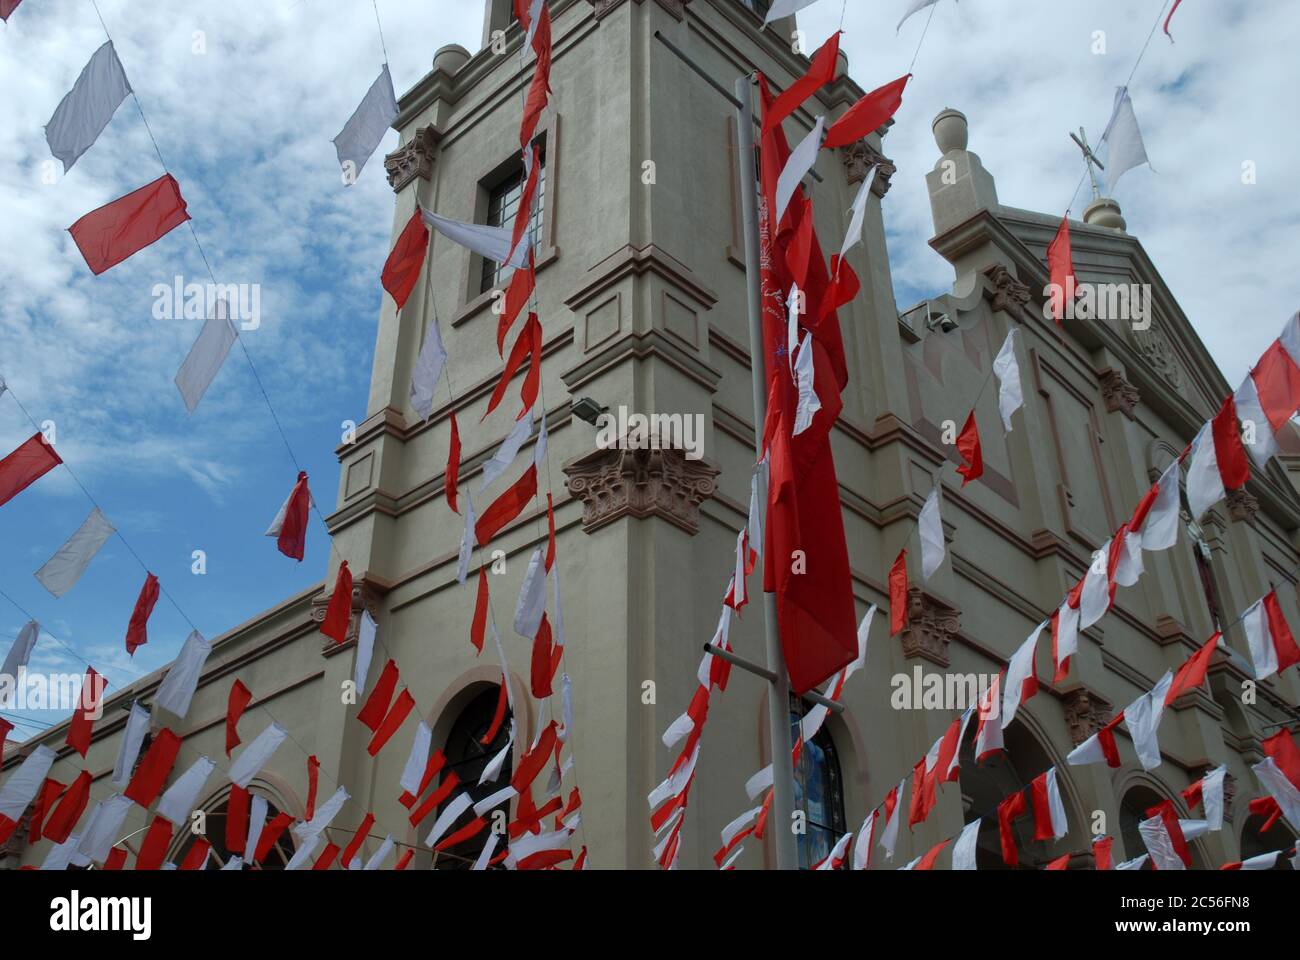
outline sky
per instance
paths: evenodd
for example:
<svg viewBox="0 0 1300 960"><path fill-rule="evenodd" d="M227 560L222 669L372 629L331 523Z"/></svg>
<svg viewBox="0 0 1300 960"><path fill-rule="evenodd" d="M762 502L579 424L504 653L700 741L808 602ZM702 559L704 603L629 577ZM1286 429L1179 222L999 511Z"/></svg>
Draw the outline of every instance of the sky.
<svg viewBox="0 0 1300 960"><path fill-rule="evenodd" d="M162 175L163 168L132 99L66 176L47 150L42 127L105 36L93 4L79 0L24 0L0 38L0 371L12 393L0 398L0 449L12 450L35 431L14 398L40 423L53 422L62 467L0 510L0 592L0 643L3 651L30 614L45 627L32 669L82 673L87 660L117 688L169 661L193 626L212 638L323 578L329 550L323 527L314 519L303 563L286 559L263 533L302 467L325 513L334 505L338 483L337 446L347 420L363 420L394 203L381 163L398 139L391 131L354 186L344 187L331 143L386 59L370 0L231 0L176 3L99 0L99 8L218 281L260 285L261 327L241 334L287 440L283 439L239 345L195 414L188 416L172 381L201 321L154 318L154 285L207 280L205 265L186 226L100 277L91 275L66 231L78 217ZM1292 101L1300 21L1282 0L1188 0L1173 21L1174 44L1157 32L1129 87L1153 167L1128 172L1115 191L1126 217L1230 382L1237 383L1300 303L1294 251L1300 199L1290 167L1300 148ZM1083 124L1094 141L1109 117L1114 91L1128 76L1164 0L940 0L885 151L899 168L884 207L899 307L949 288L952 269L926 245L932 231L924 175L938 160L929 121L946 106L970 117L970 148L980 154L1007 205L1061 214L1084 168L1067 132ZM799 15L809 51L843 23L851 76L868 90L907 71L927 22L923 12L893 33L907 0L820 0ZM438 47L454 42L477 51L483 23L479 0L378 0L388 59L399 96L425 74ZM72 592L55 600L31 575L85 519L91 505L83 485L119 529ZM150 621L149 644L127 658L122 638L147 565L166 589ZM206 574L191 572L195 549L206 554ZM1247 160L1258 170L1255 184L1241 182Z"/></svg>

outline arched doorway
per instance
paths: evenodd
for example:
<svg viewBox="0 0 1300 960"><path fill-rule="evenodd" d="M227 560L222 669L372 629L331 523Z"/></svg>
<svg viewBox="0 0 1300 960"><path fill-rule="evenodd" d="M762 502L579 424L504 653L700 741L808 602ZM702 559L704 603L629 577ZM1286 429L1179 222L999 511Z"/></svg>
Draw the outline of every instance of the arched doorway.
<svg viewBox="0 0 1300 960"><path fill-rule="evenodd" d="M500 695L500 685L485 684L472 693L451 724L443 749L447 761L443 777L454 772L461 786L440 806L440 812L463 790L477 803L502 789L509 783L512 773L512 756L508 752L499 774L493 780L480 785L479 780L488 764L508 745L510 734L510 717L505 717L495 732L491 731ZM489 828L444 851L434 852L434 869L469 870L479 857L495 825L503 821L500 811L509 818L509 801L483 814ZM476 815L471 807L465 811L447 831L447 837L472 822ZM505 843L498 841L497 852L504 852ZM494 734L485 744L484 739L490 733Z"/></svg>

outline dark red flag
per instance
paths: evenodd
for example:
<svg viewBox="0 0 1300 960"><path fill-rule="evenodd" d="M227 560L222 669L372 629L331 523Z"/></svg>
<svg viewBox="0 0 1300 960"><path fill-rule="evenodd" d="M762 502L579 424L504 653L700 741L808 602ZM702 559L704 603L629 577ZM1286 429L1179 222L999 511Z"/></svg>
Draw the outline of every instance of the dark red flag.
<svg viewBox="0 0 1300 960"><path fill-rule="evenodd" d="M471 642L479 655L482 651L484 640L489 602L489 587L485 567L480 568L475 612L471 627Z"/></svg>
<svg viewBox="0 0 1300 960"><path fill-rule="evenodd" d="M29 842L34 845L41 839L44 820L52 805L66 787L65 784L47 777L43 783L33 806L29 830Z"/></svg>
<svg viewBox="0 0 1300 960"><path fill-rule="evenodd" d="M87 753L91 740L94 716L100 712L100 701L107 682L89 666L69 727L65 742L84 758Z"/></svg>
<svg viewBox="0 0 1300 960"><path fill-rule="evenodd" d="M411 712L415 705L414 699L409 690L404 688L399 695L379 727L374 733L367 749L372 758L378 754Z"/></svg>
<svg viewBox="0 0 1300 960"><path fill-rule="evenodd" d="M476 528L476 541L481 546L486 546L499 531L519 516L537 491L537 465L531 464L518 481L500 495L477 521Z"/></svg>
<svg viewBox="0 0 1300 960"><path fill-rule="evenodd" d="M73 829L87 807L92 779L91 772L83 770L67 790L49 817L42 830L43 836L56 844L64 843L69 837Z"/></svg>
<svg viewBox="0 0 1300 960"><path fill-rule="evenodd" d="M250 817L251 797L247 790L233 784L227 802L225 840L227 851L241 855L246 846Z"/></svg>
<svg viewBox="0 0 1300 960"><path fill-rule="evenodd" d="M23 0L0 0L0 20L7 21L12 14Z"/></svg>
<svg viewBox="0 0 1300 960"><path fill-rule="evenodd" d="M206 862L211 849L210 842L202 838L198 838L185 856L179 868L183 871L199 870Z"/></svg>
<svg viewBox="0 0 1300 960"><path fill-rule="evenodd" d="M1027 803L1023 790L1003 800L997 807L1002 857L1007 866L1014 869L1019 865L1018 854L1012 823L1027 812Z"/></svg>
<svg viewBox="0 0 1300 960"><path fill-rule="evenodd" d="M242 742L237 731L237 726L240 718L252 698L252 692L237 678L232 685L228 699L228 706L226 718L226 752L228 759L234 747Z"/></svg>
<svg viewBox="0 0 1300 960"><path fill-rule="evenodd" d="M153 243L190 218L177 181L168 173L159 179L83 216L70 227L69 231L92 272L99 275Z"/></svg>
<svg viewBox="0 0 1300 960"><path fill-rule="evenodd" d="M552 672L553 636L546 612L543 612L539 627L533 642L530 675L530 685L533 696L539 699L552 696Z"/></svg>
<svg viewBox="0 0 1300 960"><path fill-rule="evenodd" d="M353 578L346 560L342 560L337 574L335 586L324 618L319 631L339 644L345 641L351 620L352 606Z"/></svg>
<svg viewBox="0 0 1300 960"><path fill-rule="evenodd" d="M308 484L308 476L306 472L300 471L295 485L288 500L277 538L277 546L281 553L300 562L305 554L305 543L311 499Z"/></svg>
<svg viewBox="0 0 1300 960"><path fill-rule="evenodd" d="M258 863L264 860L276 843L293 821L293 817L286 813L280 812L264 827L254 854L254 861Z"/></svg>
<svg viewBox="0 0 1300 960"><path fill-rule="evenodd" d="M762 131L764 135L770 133L773 127L781 123L821 87L832 82L835 78L841 33L837 30L814 54L808 71L788 87L774 102L771 109L764 114Z"/></svg>
<svg viewBox="0 0 1300 960"><path fill-rule="evenodd" d="M899 554L890 569L888 579L890 610L890 622L891 636L895 636L901 632L907 623L908 589L908 579L905 547Z"/></svg>
<svg viewBox="0 0 1300 960"><path fill-rule="evenodd" d="M507 686L508 680L503 672L501 683L498 688L498 698L493 717L489 728L479 741L485 746L491 745L496 738L504 719L509 701L509 692Z"/></svg>
<svg viewBox="0 0 1300 960"><path fill-rule="evenodd" d="M1227 397L1211 423L1215 449L1215 456L1224 490L1234 490L1244 486L1249 479L1250 471L1237 418L1234 398L1230 393Z"/></svg>
<svg viewBox="0 0 1300 960"><path fill-rule="evenodd" d="M901 106L904 88L911 77L910 73L866 94L827 130L823 148L832 149L854 143L874 133L890 119Z"/></svg>
<svg viewBox="0 0 1300 960"><path fill-rule="evenodd" d="M163 727L155 737L124 793L125 796L147 809L157 797L174 764L181 745L181 739L169 729Z"/></svg>
<svg viewBox="0 0 1300 960"><path fill-rule="evenodd" d="M63 462L50 444L46 442L42 434L37 433L0 461L0 507L6 503L56 466Z"/></svg>
<svg viewBox="0 0 1300 960"><path fill-rule="evenodd" d="M135 867L136 871L147 870L145 871L159 870L163 865L168 847L172 839L173 825L162 816L155 816L141 844Z"/></svg>
<svg viewBox="0 0 1300 960"><path fill-rule="evenodd" d="M359 851L375 821L373 814L367 813L350 842L343 852L341 862L343 868L348 869Z"/></svg>
<svg viewBox="0 0 1300 960"><path fill-rule="evenodd" d="M429 235L428 229L423 220L419 206L399 236L384 266L381 277L382 286L393 298L398 309L402 309L419 278L427 250Z"/></svg>
<svg viewBox="0 0 1300 960"><path fill-rule="evenodd" d="M128 626L125 642L127 653L132 656L137 648L147 643L147 624L159 596L160 588L157 578L151 573L147 573L146 579L137 598Z"/></svg>
<svg viewBox="0 0 1300 960"><path fill-rule="evenodd" d="M972 410L956 441L956 447L960 455L965 462L957 467L957 472L964 478L962 486L982 476L984 469L982 457L982 449L974 411Z"/></svg>
<svg viewBox="0 0 1300 960"><path fill-rule="evenodd" d="M320 763L315 755L310 755L307 760L308 772L308 793L304 815L304 820L309 821L314 817L318 786Z"/></svg>
<svg viewBox="0 0 1300 960"><path fill-rule="evenodd" d="M459 464L462 448L456 416L454 410L450 415L450 424L451 434L449 451L445 474L445 487L446 499L449 506L455 513L459 514L458 503L458 482Z"/></svg>

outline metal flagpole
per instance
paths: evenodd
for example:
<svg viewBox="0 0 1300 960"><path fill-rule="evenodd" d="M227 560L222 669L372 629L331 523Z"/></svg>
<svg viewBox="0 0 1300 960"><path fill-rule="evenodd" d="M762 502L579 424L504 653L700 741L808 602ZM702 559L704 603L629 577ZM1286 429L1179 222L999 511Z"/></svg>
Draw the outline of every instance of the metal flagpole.
<svg viewBox="0 0 1300 960"><path fill-rule="evenodd" d="M755 153L752 75L737 78L735 89L738 102L738 142L737 161L739 165L746 267L756 455L762 457L763 428L766 417L766 361L762 322L761 253L757 207L758 187L755 165ZM769 823L774 825L773 836L778 870L792 870L798 867L792 823L794 807L794 780L791 760L792 744L789 681L779 636L776 601L774 593L764 593L764 621L768 670L771 674L768 702L769 726L773 771L773 803ZM767 481L761 470L758 477L759 503L767 503Z"/></svg>

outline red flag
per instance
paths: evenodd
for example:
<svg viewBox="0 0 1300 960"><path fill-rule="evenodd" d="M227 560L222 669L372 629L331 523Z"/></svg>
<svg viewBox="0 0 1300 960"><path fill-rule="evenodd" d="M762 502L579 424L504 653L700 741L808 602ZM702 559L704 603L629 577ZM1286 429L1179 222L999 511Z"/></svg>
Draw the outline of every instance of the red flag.
<svg viewBox="0 0 1300 960"><path fill-rule="evenodd" d="M940 853L947 847L950 840L943 840L930 849L919 861L913 869L916 871L932 871Z"/></svg>
<svg viewBox="0 0 1300 960"><path fill-rule="evenodd" d="M90 745L93 725L93 717L100 712L100 701L107 682L89 666L69 727L65 742L84 758Z"/></svg>
<svg viewBox="0 0 1300 960"><path fill-rule="evenodd" d="M190 218L177 181L168 173L161 178L83 216L70 227L69 231L92 272L99 275L153 243Z"/></svg>
<svg viewBox="0 0 1300 960"><path fill-rule="evenodd" d="M1300 750L1291 734L1284 727L1272 736L1261 741L1262 747L1266 756L1272 759L1281 772L1300 790Z"/></svg>
<svg viewBox="0 0 1300 960"><path fill-rule="evenodd" d="M552 652L553 638L546 612L543 612L539 627L533 643L531 660L530 683L533 696L539 699L552 696Z"/></svg>
<svg viewBox="0 0 1300 960"><path fill-rule="evenodd" d="M406 850L396 863L394 869L396 871L402 871L406 870L412 860L415 853L415 849L411 848Z"/></svg>
<svg viewBox="0 0 1300 960"><path fill-rule="evenodd" d="M450 415L450 424L451 434L449 451L445 474L445 485L446 499L449 506L455 513L459 514L458 503L458 481L459 465L462 447L456 416L453 410Z"/></svg>
<svg viewBox="0 0 1300 960"><path fill-rule="evenodd" d="M539 393L543 338L542 327L535 313L530 313L525 331L530 335L530 362L521 387L520 397L522 408L515 420L522 420L532 409Z"/></svg>
<svg viewBox="0 0 1300 960"><path fill-rule="evenodd" d="M540 362L540 324L536 314L530 312L525 325L515 343L492 395L482 420L494 411L503 398L510 382L525 360L532 357L532 366L537 367ZM532 406L525 394L531 380L534 400L536 395L536 384L531 366L520 398L525 401L525 412Z"/></svg>
<svg viewBox="0 0 1300 960"><path fill-rule="evenodd" d="M1279 339L1265 352L1251 372L1260 406L1264 412L1273 431L1277 431L1300 407L1300 370Z"/></svg>
<svg viewBox="0 0 1300 960"><path fill-rule="evenodd" d="M418 826L429 814L446 800L459 785L459 780L454 771L450 771L434 792L430 794L420 806L409 815L409 821L413 827Z"/></svg>
<svg viewBox="0 0 1300 960"><path fill-rule="evenodd" d="M1113 870L1112 853L1113 837L1106 836L1095 839L1092 844L1095 869L1100 870Z"/></svg>
<svg viewBox="0 0 1300 960"><path fill-rule="evenodd" d="M926 760L923 756L914 767L909 809L909 829L924 821L937 803L937 787L936 778L928 775Z"/></svg>
<svg viewBox="0 0 1300 960"><path fill-rule="evenodd" d="M56 844L65 843L87 807L89 799L92 776L90 772L83 770L73 782L50 815L42 830L43 836Z"/></svg>
<svg viewBox="0 0 1300 960"><path fill-rule="evenodd" d="M181 739L169 729L163 727L155 737L123 794L146 809L154 802L174 764L181 745Z"/></svg>
<svg viewBox="0 0 1300 960"><path fill-rule="evenodd" d="M496 738L504 719L509 700L509 692L507 686L508 680L503 672L501 683L498 689L498 699L494 714L488 730L480 740L483 745L490 745Z"/></svg>
<svg viewBox="0 0 1300 960"><path fill-rule="evenodd" d="M277 814L263 830L258 842L254 855L254 862L261 863L270 852L272 848L292 822L294 818L289 814L281 812Z"/></svg>
<svg viewBox="0 0 1300 960"><path fill-rule="evenodd" d="M1233 395L1229 394L1211 423L1211 430L1214 442L1215 456L1221 479L1225 490L1234 490L1244 486L1249 479L1249 464L1242 440Z"/></svg>
<svg viewBox="0 0 1300 960"><path fill-rule="evenodd" d="M434 849L439 852L447 850L475 836L487 827L487 821L480 817L476 817L463 827L448 836L436 845Z"/></svg>
<svg viewBox="0 0 1300 960"><path fill-rule="evenodd" d="M111 870L118 871L122 870L128 857L128 851L120 847L113 847L110 852L106 861L103 867L104 870Z"/></svg>
<svg viewBox="0 0 1300 960"><path fill-rule="evenodd" d="M341 862L343 868L348 869L359 851L375 821L374 815L368 812L350 842L343 852Z"/></svg>
<svg viewBox="0 0 1300 960"><path fill-rule="evenodd" d="M318 789L318 782L320 763L315 755L310 755L307 760L308 770L308 794L304 819L309 822L315 815L315 807Z"/></svg>
<svg viewBox="0 0 1300 960"><path fill-rule="evenodd" d="M353 578L346 560L342 560L340 565L333 592L320 628L321 633L334 640L336 644L341 644L345 641L351 620L352 606Z"/></svg>
<svg viewBox="0 0 1300 960"><path fill-rule="evenodd" d="M1068 213L1062 220L1054 239L1047 248L1047 261L1050 277L1050 283L1053 289L1050 301L1056 322L1060 324L1063 317L1066 300L1074 298L1077 284L1072 258Z"/></svg>
<svg viewBox="0 0 1300 960"><path fill-rule="evenodd" d="M1192 856L1180 824L1178 815L1172 800L1166 800L1147 810L1147 817L1159 816L1169 836L1174 851L1189 869L1192 865Z"/></svg>
<svg viewBox="0 0 1300 960"><path fill-rule="evenodd" d="M374 733L367 749L369 754L374 758L405 720L415 705L414 699L409 690L404 688L400 694L380 726Z"/></svg>
<svg viewBox="0 0 1300 960"><path fill-rule="evenodd" d="M0 0L0 20L7 21L12 14L23 0Z"/></svg>
<svg viewBox="0 0 1300 960"><path fill-rule="evenodd" d="M333 864L338 856L340 851L338 846L331 842L326 844L326 846L312 867L313 871L319 871L328 870Z"/></svg>
<svg viewBox="0 0 1300 960"><path fill-rule="evenodd" d="M41 830L46 814L50 811L51 806L66 787L65 784L47 777L41 787L33 806L29 830L29 842L34 846L41 838L42 834Z"/></svg>
<svg viewBox="0 0 1300 960"><path fill-rule="evenodd" d="M281 553L300 562L304 556L307 527L310 505L310 494L308 486L308 475L301 471L286 506L286 511L278 535L277 546Z"/></svg>
<svg viewBox="0 0 1300 960"><path fill-rule="evenodd" d="M1051 861L1046 865L1045 869L1051 871L1063 871L1068 869L1069 863L1072 855L1068 853Z"/></svg>
<svg viewBox="0 0 1300 960"><path fill-rule="evenodd" d="M889 572L888 580L890 607L891 636L897 636L907 624L908 580L906 560L906 548L899 553Z"/></svg>
<svg viewBox="0 0 1300 960"><path fill-rule="evenodd" d="M957 472L964 477L962 486L982 476L984 470L981 444L974 410L972 410L956 441L956 448L965 462L957 467Z"/></svg>
<svg viewBox="0 0 1300 960"><path fill-rule="evenodd" d="M187 853L180 866L179 870L198 870L206 863L211 849L211 844L206 839L198 838Z"/></svg>
<svg viewBox="0 0 1300 960"><path fill-rule="evenodd" d="M518 517L537 492L537 469L535 464L531 464L518 481L500 495L477 521L476 528L476 540L481 547L486 546L499 531Z"/></svg>
<svg viewBox="0 0 1300 960"><path fill-rule="evenodd" d="M1005 864L1014 869L1019 865L1018 854L1012 822L1026 813L1027 805L1025 795L1022 790L1003 800L997 808L1002 856Z"/></svg>
<svg viewBox="0 0 1300 960"><path fill-rule="evenodd" d="M828 129L822 148L831 149L854 143L872 134L892 118L901 105L904 88L911 77L910 73L867 93Z"/></svg>
<svg viewBox="0 0 1300 960"><path fill-rule="evenodd" d="M524 233L531 220L533 205L538 186L541 163L539 147L535 144L524 151L528 169L528 176L523 187L516 211L512 234L511 253L518 249ZM531 149L531 161L529 155Z"/></svg>
<svg viewBox="0 0 1300 960"><path fill-rule="evenodd" d="M775 101L770 111L764 111L762 135L768 135L774 126L780 124L820 88L835 80L841 33L837 30L814 54L808 71L788 87Z"/></svg>
<svg viewBox="0 0 1300 960"><path fill-rule="evenodd" d="M497 339L499 356L503 354L504 342L510 328L528 302L535 288L535 273L533 251L529 248L527 266L515 270L507 287L498 324Z"/></svg>
<svg viewBox="0 0 1300 960"><path fill-rule="evenodd" d="M1201 648L1183 663L1176 673L1164 699L1164 705L1171 704L1183 693L1200 687L1203 683L1212 657L1220 639L1220 634L1216 632Z"/></svg>
<svg viewBox="0 0 1300 960"><path fill-rule="evenodd" d="M545 766L554 749L556 741L556 723L553 719L543 731L536 745L524 755L514 773L511 783L515 790L522 794L527 790Z"/></svg>
<svg viewBox="0 0 1300 960"><path fill-rule="evenodd" d="M226 718L226 753L229 758L234 747L239 745L242 741L237 732L237 726L240 718L252 698L252 692L237 678L232 685L228 698L228 706Z"/></svg>
<svg viewBox="0 0 1300 960"><path fill-rule="evenodd" d="M1175 0L1164 23L1163 28L1164 33L1168 36L1172 44L1173 40L1169 30L1169 26L1175 13L1181 4L1182 0Z"/></svg>
<svg viewBox="0 0 1300 960"><path fill-rule="evenodd" d="M56 466L63 462L50 444L46 442L42 434L37 433L0 461L0 507L6 503Z"/></svg>
<svg viewBox="0 0 1300 960"><path fill-rule="evenodd" d="M548 6L543 2L533 39L533 48L538 56L533 79L527 92L520 132L520 147L526 147L532 139L542 112L546 105L550 91L549 80L552 56L551 19Z"/></svg>
<svg viewBox="0 0 1300 960"><path fill-rule="evenodd" d="M159 870L163 865L168 847L172 839L173 825L163 817L155 816L141 844L134 870Z"/></svg>
<svg viewBox="0 0 1300 960"><path fill-rule="evenodd" d="M482 654L489 603L489 586L485 567L480 568L475 612L471 627L471 641L478 654Z"/></svg>
<svg viewBox="0 0 1300 960"><path fill-rule="evenodd" d="M125 642L128 655L132 656L137 648L147 643L147 624L159 596L160 589L158 579L151 573L147 573L146 579L137 598L128 626Z"/></svg>
<svg viewBox="0 0 1300 960"><path fill-rule="evenodd" d="M413 215L399 236L384 266L381 276L382 287L393 297L398 310L403 308L418 279L425 259L429 236L428 228L423 221L421 211L418 204Z"/></svg>
<svg viewBox="0 0 1300 960"><path fill-rule="evenodd" d="M840 259L839 254L832 254L830 270L832 281L822 305L821 312L823 318L855 299L861 289L860 280L848 262Z"/></svg>
<svg viewBox="0 0 1300 960"><path fill-rule="evenodd" d="M414 794L404 791L398 801L408 809L412 807L418 797L423 794L434 777L445 765L446 759L441 749L435 749L428 758L418 789Z"/></svg>
<svg viewBox="0 0 1300 960"><path fill-rule="evenodd" d="M232 784L227 802L225 834L225 843L229 852L241 854L245 850L251 815L251 796L246 789Z"/></svg>
<svg viewBox="0 0 1300 960"><path fill-rule="evenodd" d="M399 678L399 670L394 660L389 659L385 665L379 679L356 718L373 731L378 730L388 712Z"/></svg>

